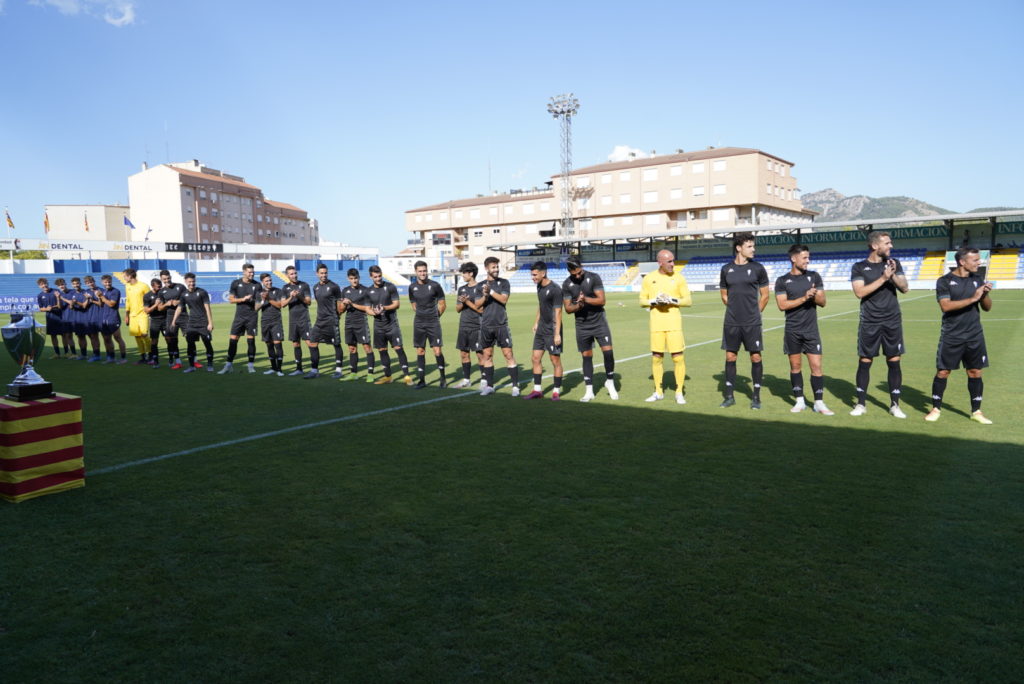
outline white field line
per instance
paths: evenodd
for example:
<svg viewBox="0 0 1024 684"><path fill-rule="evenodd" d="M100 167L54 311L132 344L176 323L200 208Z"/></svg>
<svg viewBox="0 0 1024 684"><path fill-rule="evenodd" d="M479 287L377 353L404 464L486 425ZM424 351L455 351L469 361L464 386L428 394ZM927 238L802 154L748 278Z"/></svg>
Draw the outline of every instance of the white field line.
<svg viewBox="0 0 1024 684"><path fill-rule="evenodd" d="M417 402L319 421L241 437L151 457L140 459L89 471L86 476L91 477L106 474L137 466L144 465L204 451L226 447L313 428L356 420L450 400L474 396L477 392L459 392L453 394ZM650 353L643 354L616 360L616 364L649 358ZM842 312L819 317L819 321L851 314L857 313L859 309ZM720 337L687 345L686 350L718 342ZM582 371L582 367L569 370L565 370L563 375ZM764 329L768 331L783 328L783 324ZM928 295L923 295L903 301L911 301ZM603 363L595 363L595 368L603 367ZM545 379L552 377L546 374Z"/></svg>

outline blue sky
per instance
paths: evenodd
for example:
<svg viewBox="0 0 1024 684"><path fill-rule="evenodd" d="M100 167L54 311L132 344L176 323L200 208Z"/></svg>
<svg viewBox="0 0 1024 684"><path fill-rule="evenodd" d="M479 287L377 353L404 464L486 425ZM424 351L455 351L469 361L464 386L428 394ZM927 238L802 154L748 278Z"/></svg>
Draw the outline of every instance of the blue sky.
<svg viewBox="0 0 1024 684"><path fill-rule="evenodd" d="M405 244L404 210L493 190L540 185L559 168L557 123L544 111L549 97L572 90L582 103L573 127L575 165L602 163L617 144L660 152L728 145L758 148L792 161L803 192L833 187L845 194L907 195L957 211L992 205L1024 206L1024 87L1024 2L916 3L633 2L408 3L276 2L221 0L0 0L0 204L8 206L20 237L42 236L43 204L127 202L127 176L149 163L198 158L210 166L243 175L273 199L294 203L319 219L323 237L395 252Z"/></svg>

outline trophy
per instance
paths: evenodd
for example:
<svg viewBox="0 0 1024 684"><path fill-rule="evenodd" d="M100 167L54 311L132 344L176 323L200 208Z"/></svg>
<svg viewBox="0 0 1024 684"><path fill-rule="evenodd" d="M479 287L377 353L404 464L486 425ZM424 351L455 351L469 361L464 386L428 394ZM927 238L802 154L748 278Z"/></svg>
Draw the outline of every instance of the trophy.
<svg viewBox="0 0 1024 684"><path fill-rule="evenodd" d="M39 326L30 314L11 313L11 324L0 328L4 345L16 363L21 366L21 370L12 383L8 385L7 397L17 401L29 401L52 397L54 393L52 385L35 372L34 362L45 346L45 336L42 331L44 326Z"/></svg>

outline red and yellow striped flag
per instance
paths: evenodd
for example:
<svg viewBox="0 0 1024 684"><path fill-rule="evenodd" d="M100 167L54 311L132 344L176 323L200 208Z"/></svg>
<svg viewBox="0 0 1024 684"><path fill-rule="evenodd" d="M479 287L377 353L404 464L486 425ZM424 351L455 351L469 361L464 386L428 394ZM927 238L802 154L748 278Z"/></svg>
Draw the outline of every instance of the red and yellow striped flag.
<svg viewBox="0 0 1024 684"><path fill-rule="evenodd" d="M9 212L6 208L5 211L5 215L7 224L10 229L13 230L15 229L15 226L10 216Z"/></svg>
<svg viewBox="0 0 1024 684"><path fill-rule="evenodd" d="M44 211L44 229L45 233L49 234L50 227L48 217L48 212Z"/></svg>
<svg viewBox="0 0 1024 684"><path fill-rule="evenodd" d="M89 230L89 227L87 215L87 211L85 214L84 212L84 227L86 232L90 231Z"/></svg>

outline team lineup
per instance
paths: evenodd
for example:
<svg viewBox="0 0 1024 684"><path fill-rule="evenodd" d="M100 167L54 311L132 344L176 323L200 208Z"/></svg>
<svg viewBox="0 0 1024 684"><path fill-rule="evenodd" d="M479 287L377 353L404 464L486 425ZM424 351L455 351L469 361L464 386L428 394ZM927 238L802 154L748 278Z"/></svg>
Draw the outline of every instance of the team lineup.
<svg viewBox="0 0 1024 684"><path fill-rule="evenodd" d="M441 389L448 386L441 319L447 310L444 288L429 277L427 263L419 261L407 294L413 313L414 378L397 315L402 302L397 287L384 279L380 266L370 266L371 284L361 284L359 270L349 269L345 288L330 280L327 266L319 264L314 285L301 281L294 265L284 270L288 281L279 289L268 272L256 278L253 265L245 264L226 295L235 308L222 375L232 373L241 337L246 337L246 371L256 373L257 335L265 343L270 366L263 374L285 376L285 343L291 346L295 368L287 374L313 380L321 375L321 345L334 350L333 379L390 385L397 378L416 389L427 387L427 349L431 350ZM601 350L604 373L603 387L610 400L618 400L612 333L605 310L605 287L599 275L586 270L577 256L566 261L569 276L560 285L550 280L543 260L530 266L538 300L532 331L532 386L523 399L543 399L544 355L553 367L552 401L563 394L563 313L574 314L577 351L582 355L583 403L596 399L594 349ZM132 269L125 269L124 323L139 349L138 364L160 367L159 346L163 338L168 366L173 370L214 372L213 324L209 292L198 286L193 272L176 284L166 269L146 286ZM860 303L853 417L865 414L872 362L881 353L886 359L890 415L903 420L901 356L905 353L899 295L910 290L901 265L892 255L891 235L874 231L868 235L869 256L851 267L850 284ZM938 421L948 378L953 369L966 368L972 421L991 424L981 411L983 391L982 370L989 365L980 313L992 310L991 284L976 276L981 259L977 249L964 247L956 252L956 266L936 282L936 298L943 315L927 422ZM512 291L496 257L486 258L482 280L474 262L461 265L455 307L459 319L456 343L463 376L453 387L472 388L473 357L479 370L479 395L495 394L495 346L505 359L512 397L521 396L520 378L506 308ZM121 293L104 274L99 288L91 277L55 280L55 289L40 277L37 300L56 356L121 365L127 362L119 309ZM792 268L774 281L775 303L785 317L783 352L788 358L794 413L807 410L834 416L824 401L823 351L817 311L828 304L821 275L810 269L810 249L795 243L788 252ZM736 406L735 390L740 349L750 354L751 410L761 410L763 334L762 313L770 300L768 272L755 258L754 235L742 232L733 238L733 258L720 269L719 291L725 310L721 345L725 358L722 409ZM685 346L681 309L692 305L692 295L671 251L657 253L657 269L643 276L639 304L648 310L653 391L646 402L664 400L665 355L671 357L675 403L685 406ZM803 359L810 370L811 399L804 398ZM180 356L179 331L186 340L185 360ZM199 341L204 345L205 365L197 359ZM359 376L361 351L366 375ZM310 306L316 301L316 315L311 321ZM107 354L100 357L100 336Z"/></svg>

